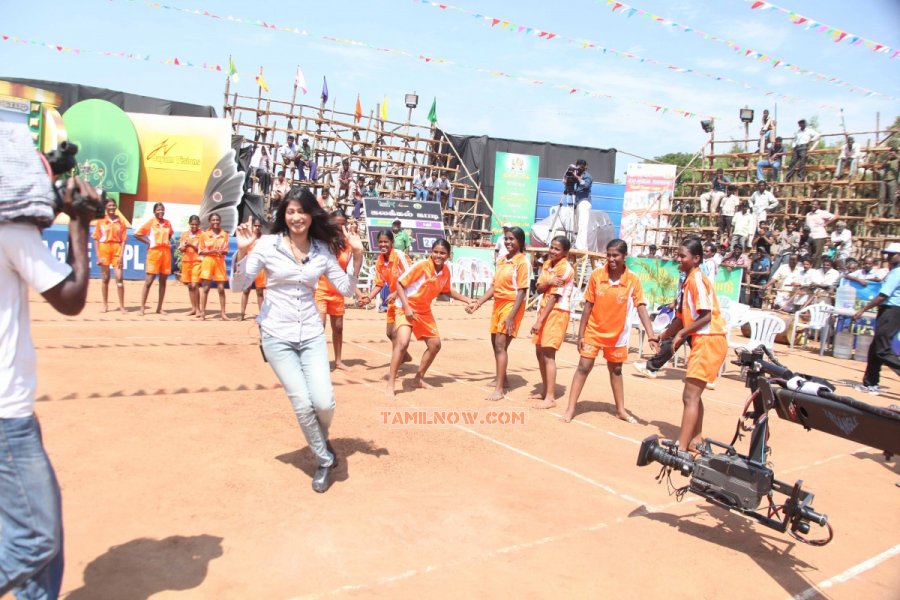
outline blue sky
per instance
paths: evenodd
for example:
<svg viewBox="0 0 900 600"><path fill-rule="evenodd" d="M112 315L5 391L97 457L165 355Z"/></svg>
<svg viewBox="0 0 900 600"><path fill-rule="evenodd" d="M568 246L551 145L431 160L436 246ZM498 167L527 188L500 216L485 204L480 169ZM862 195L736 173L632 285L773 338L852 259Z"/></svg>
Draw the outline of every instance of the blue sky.
<svg viewBox="0 0 900 600"><path fill-rule="evenodd" d="M0 42L0 75L72 82L214 106L221 115L225 74L163 65L154 61L169 58L226 65L231 54L242 77L236 88L242 94L256 94L253 76L262 65L272 98L289 99L296 65L302 68L311 90L301 101L316 105L323 75L338 109L352 112L359 92L366 113L387 95L390 119L404 120L403 94L416 90L421 102L412 119L423 124L433 97L437 97L439 124L449 132L608 147L648 157L674 151L697 151L705 139L698 120L656 112L643 101L717 117L717 139L743 137L738 108L774 109L775 100L764 93L771 90L797 99L776 101L780 131L790 136L799 117L818 116L822 131L840 131L840 112L820 105L842 107L849 130L873 130L877 111L884 125L900 113L900 100L865 95L749 59L723 45L642 19L614 14L604 0L571 0L566 2L457 0L453 6L570 38L582 39L672 65L730 78L739 83L720 82L582 48L562 40L548 40L491 27L482 19L405 0L257 2L198 0L169 0L170 5L306 30L305 36L151 7L137 0L80 0L0 5L0 34L76 48L151 55L151 62L87 54L75 55L38 46ZM775 11L752 10L746 0L634 0L631 5L817 72L900 99L900 61L808 31ZM780 0L779 6L889 46L900 48L900 2L893 0L836 1ZM323 35L454 61L441 64L324 40ZM543 87L477 72L475 68L502 71L523 79L545 81ZM571 94L555 85L611 94L612 99ZM617 167L619 178L632 158L620 154Z"/></svg>

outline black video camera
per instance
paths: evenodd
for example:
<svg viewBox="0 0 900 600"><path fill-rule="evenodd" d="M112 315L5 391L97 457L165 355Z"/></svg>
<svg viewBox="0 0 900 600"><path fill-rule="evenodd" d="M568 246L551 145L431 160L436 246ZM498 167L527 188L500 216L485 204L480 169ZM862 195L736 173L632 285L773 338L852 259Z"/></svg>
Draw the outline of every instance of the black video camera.
<svg viewBox="0 0 900 600"><path fill-rule="evenodd" d="M75 157L78 152L78 145L63 140L56 149L45 154L52 173L56 179L54 183L55 198L54 203L54 210L58 213L62 211L66 180L59 178L72 171L77 165ZM93 217L100 218L105 214L106 192L100 191L101 201L95 204L92 200L81 195L76 188L73 192L73 206L79 210L93 211Z"/></svg>

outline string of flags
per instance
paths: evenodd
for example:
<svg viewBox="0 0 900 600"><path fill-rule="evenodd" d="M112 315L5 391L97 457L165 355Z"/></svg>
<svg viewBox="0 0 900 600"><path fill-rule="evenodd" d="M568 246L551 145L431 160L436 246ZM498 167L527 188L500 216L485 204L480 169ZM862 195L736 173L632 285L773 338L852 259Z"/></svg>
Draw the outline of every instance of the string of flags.
<svg viewBox="0 0 900 600"><path fill-rule="evenodd" d="M451 11L470 16L498 31L505 31L546 40L567 43L576 48L594 51L624 59L631 60L663 69L670 72L692 75L719 82L733 84L748 90L758 88L746 82L741 82L722 74L710 73L676 65L660 60L613 48L588 39L566 36L535 27L515 23L511 20L482 14L478 12L452 5L428 0L412 0L413 3L438 9L442 11ZM823 108L838 111L839 107L770 90L766 90L765 95L790 102L808 102Z"/></svg>
<svg viewBox="0 0 900 600"><path fill-rule="evenodd" d="M98 50L74 47L31 39L23 38L14 35L0 34L0 41L36 47L42 47L56 52L77 55L95 55L144 62L151 62L166 65L197 69L214 72L223 72L223 67L219 64L197 61L192 61L185 58L176 56L161 58L146 54L118 51Z"/></svg>
<svg viewBox="0 0 900 600"><path fill-rule="evenodd" d="M795 25L803 25L805 30L831 37L833 42L838 43L846 42L852 46L860 46L877 53L888 55L891 60L900 56L900 50L833 26L829 25L774 4L759 0L745 0L750 6L750 10L772 10L782 13Z"/></svg>
<svg viewBox="0 0 900 600"><path fill-rule="evenodd" d="M858 92L867 97L876 96L891 100L898 100L898 98L828 75L798 66L776 57L744 46L733 41L708 33L687 25L681 24L643 9L615 0L596 0L610 7L612 12L626 18L637 17L670 28L693 34L705 40L723 44L730 48L739 56L760 62L771 64L773 68L782 68L798 74L812 77L816 81L832 84L846 89L851 92Z"/></svg>

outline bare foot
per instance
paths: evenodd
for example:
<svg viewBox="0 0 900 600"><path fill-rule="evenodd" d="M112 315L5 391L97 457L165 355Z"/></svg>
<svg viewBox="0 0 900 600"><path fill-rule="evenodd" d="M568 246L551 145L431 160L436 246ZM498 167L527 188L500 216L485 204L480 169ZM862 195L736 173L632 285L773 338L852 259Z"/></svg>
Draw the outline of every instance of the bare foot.
<svg viewBox="0 0 900 600"><path fill-rule="evenodd" d="M413 380L413 387L424 389L433 389L434 386L424 381L424 379L417 375Z"/></svg>
<svg viewBox="0 0 900 600"><path fill-rule="evenodd" d="M627 413L617 413L616 415L619 419L627 422L631 424L636 424L638 423L637 419Z"/></svg>
<svg viewBox="0 0 900 600"><path fill-rule="evenodd" d="M386 387L385 392L385 398L388 400L394 400L395 398L395 393L394 386L395 385L391 384Z"/></svg>
<svg viewBox="0 0 900 600"><path fill-rule="evenodd" d="M232 320L227 316L227 314L223 312L223 313L220 314L220 319L223 321L228 321Z"/></svg>
<svg viewBox="0 0 900 600"><path fill-rule="evenodd" d="M528 399L537 400L541 400L544 398L544 394L541 392L532 392L528 397Z"/></svg>
<svg viewBox="0 0 900 600"><path fill-rule="evenodd" d="M196 310L197 309L193 309L187 313L187 316L194 316L198 314Z"/></svg>
<svg viewBox="0 0 900 600"><path fill-rule="evenodd" d="M118 310L118 312L123 314L126 313L126 310L124 306L119 306L117 310Z"/></svg>
<svg viewBox="0 0 900 600"><path fill-rule="evenodd" d="M503 399L506 395L504 390L497 390L495 389L489 396L485 398L486 401L490 401L495 402Z"/></svg>
<svg viewBox="0 0 900 600"><path fill-rule="evenodd" d="M548 409L552 408L556 406L555 400L552 398L547 398L533 404L531 408L540 409Z"/></svg>
<svg viewBox="0 0 900 600"><path fill-rule="evenodd" d="M402 363L406 363L414 361L413 360L413 358L409 352L406 352L402 361Z"/></svg>
<svg viewBox="0 0 900 600"><path fill-rule="evenodd" d="M163 315L167 315L167 312L164 310L160 308L159 307L156 311L157 314Z"/></svg>
<svg viewBox="0 0 900 600"><path fill-rule="evenodd" d="M335 366L335 370L349 371L350 367L341 361L336 361Z"/></svg>
<svg viewBox="0 0 900 600"><path fill-rule="evenodd" d="M145 314L146 308L142 306L139 313L142 318Z"/></svg>
<svg viewBox="0 0 900 600"><path fill-rule="evenodd" d="M201 311L197 316L200 319L205 321L206 320L205 313Z"/></svg>
<svg viewBox="0 0 900 600"><path fill-rule="evenodd" d="M559 419L563 422L567 423L571 422L574 418L574 411L568 411Z"/></svg>
<svg viewBox="0 0 900 600"><path fill-rule="evenodd" d="M245 319L245 315L242 313L241 312L239 320L242 321L246 320Z"/></svg>
<svg viewBox="0 0 900 600"><path fill-rule="evenodd" d="M101 312L103 313L107 313L109 310L107 305L104 305Z"/></svg>
<svg viewBox="0 0 900 600"><path fill-rule="evenodd" d="M199 311L193 315L195 316L193 317L201 319L205 319L205 317L203 313Z"/></svg>

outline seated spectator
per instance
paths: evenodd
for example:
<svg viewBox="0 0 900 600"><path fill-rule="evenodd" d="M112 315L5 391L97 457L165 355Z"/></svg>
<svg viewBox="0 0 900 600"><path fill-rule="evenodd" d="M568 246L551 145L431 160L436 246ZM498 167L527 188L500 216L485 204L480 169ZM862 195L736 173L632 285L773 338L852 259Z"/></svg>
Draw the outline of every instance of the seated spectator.
<svg viewBox="0 0 900 600"><path fill-rule="evenodd" d="M715 253L712 258L718 266L721 266L724 258L728 252L728 247L725 243L720 243L717 247Z"/></svg>
<svg viewBox="0 0 900 600"><path fill-rule="evenodd" d="M425 189L427 196L428 201L437 201L438 199L437 195L438 191L439 184L437 178L437 174L433 171L431 175L425 184Z"/></svg>
<svg viewBox="0 0 900 600"><path fill-rule="evenodd" d="M773 304L773 308L781 310L784 308L785 301L790 297L795 287L800 281L800 276L804 274L804 269L796 254L792 254L788 256L786 263L781 265L773 274L765 286L765 290L776 289L776 295Z"/></svg>
<svg viewBox="0 0 900 600"><path fill-rule="evenodd" d="M341 164L338 175L339 186L338 191L338 199L348 199L351 195L351 184L352 186L354 172L351 166L349 158L343 158Z"/></svg>
<svg viewBox="0 0 900 600"><path fill-rule="evenodd" d="M719 262L717 262L715 258L716 254L716 246L712 243L706 243L703 247L703 259L700 267L703 274L707 276L714 285L719 268Z"/></svg>
<svg viewBox="0 0 900 600"><path fill-rule="evenodd" d="M833 260L823 256L822 263L822 267L818 269L814 269L811 277L810 286L814 292L813 297L814 300L832 301L834 297L834 293L840 280L840 273L835 269Z"/></svg>
<svg viewBox="0 0 900 600"><path fill-rule="evenodd" d="M757 221L746 201L742 201L739 206L738 210L734 216L732 222L733 231L731 241L732 246L739 245L745 249L750 245L757 230Z"/></svg>
<svg viewBox="0 0 900 600"><path fill-rule="evenodd" d="M791 254L797 253L800 241L800 234L796 229L796 223L790 219L785 222L785 227L778 235L776 241L776 247L774 250L776 257L773 263L773 272L778 270Z"/></svg>
<svg viewBox="0 0 900 600"><path fill-rule="evenodd" d="M786 312L793 313L809 304L813 298L812 279L815 270L812 266L812 261L811 257L801 258L802 270L794 274L793 279L793 290L790 295L781 305L781 309Z"/></svg>
<svg viewBox="0 0 900 600"><path fill-rule="evenodd" d="M760 135L757 152L761 154L767 150L769 145L771 136L775 133L776 123L775 119L770 116L768 109L763 110L761 122L762 122L762 126L760 130Z"/></svg>
<svg viewBox="0 0 900 600"><path fill-rule="evenodd" d="M645 252L640 255L642 257L657 258L661 258L663 255L662 251L658 249L657 244L650 244Z"/></svg>
<svg viewBox="0 0 900 600"><path fill-rule="evenodd" d="M860 147L856 145L852 136L847 136L845 144L842 147L838 156L834 176L835 179L841 179L844 167L849 164L849 179L853 179L857 173L859 163L862 156L862 151Z"/></svg>
<svg viewBox="0 0 900 600"><path fill-rule="evenodd" d="M295 142L295 136L292 134L288 134L286 143L280 147L279 152L283 166L288 167L294 166L300 168L300 163L302 160L300 149Z"/></svg>
<svg viewBox="0 0 900 600"><path fill-rule="evenodd" d="M736 186L727 186L728 193L722 200L720 207L721 212L718 218L718 228L720 236L726 241L731 239L733 230L733 219L737 209L740 204L740 198L736 195Z"/></svg>
<svg viewBox="0 0 900 600"><path fill-rule="evenodd" d="M305 172L305 168L309 168L309 180L314 182L317 178L317 165L315 161L314 153L312 148L309 144L309 139L305 137L302 141L302 145L299 151L299 156L296 161L299 171L299 178L301 181L306 180Z"/></svg>
<svg viewBox="0 0 900 600"><path fill-rule="evenodd" d="M756 308L761 308L764 293L764 289L768 283L771 272L771 261L768 254L758 247L756 256L752 262L748 272L749 292L748 296L750 306Z"/></svg>
<svg viewBox="0 0 900 600"><path fill-rule="evenodd" d="M757 188L750 197L749 202L750 207L758 222L767 221L768 211L775 209L778 205L778 201L772 192L768 188L766 181L758 181Z"/></svg>
<svg viewBox="0 0 900 600"><path fill-rule="evenodd" d="M733 244L730 253L724 257L720 266L729 270L740 268L748 269L751 265L751 262L748 256L744 252L743 247L739 244Z"/></svg>
<svg viewBox="0 0 900 600"><path fill-rule="evenodd" d="M757 178L760 182L766 180L763 168L771 168L773 176L772 179L773 182L778 182L779 171L781 167L783 159L786 153L781 137L776 137L774 143L767 149L767 158L757 161Z"/></svg>
<svg viewBox="0 0 900 600"><path fill-rule="evenodd" d="M438 183L437 192L439 200L443 209L453 209L452 193L450 181L446 173L443 173Z"/></svg>
<svg viewBox="0 0 900 600"><path fill-rule="evenodd" d="M830 250L835 262L842 265L845 260L850 257L852 250L852 234L845 221L840 220L835 223L834 229L831 234Z"/></svg>
<svg viewBox="0 0 900 600"><path fill-rule="evenodd" d="M258 144L255 149L250 161L249 172L253 173L257 179L256 188L253 193L259 193L265 196L269 194L272 184L272 162L266 145L262 144Z"/></svg>
<svg viewBox="0 0 900 600"><path fill-rule="evenodd" d="M892 148L889 151L878 175L881 182L879 196L883 205L888 206L895 205L900 199L900 186L897 185L900 180L900 155L896 149Z"/></svg>
<svg viewBox="0 0 900 600"><path fill-rule="evenodd" d="M415 201L427 201L428 195L425 187L427 180L424 168L419 168L417 174L413 180L413 188Z"/></svg>
<svg viewBox="0 0 900 600"><path fill-rule="evenodd" d="M286 172L282 170L278 172L277 178L273 185L271 199L276 206L288 193L291 187L291 182L286 179Z"/></svg>
<svg viewBox="0 0 900 600"><path fill-rule="evenodd" d="M723 174L723 169L718 168L712 177L711 184L711 190L700 195L700 212L709 214L711 219L716 219L720 202L726 196L728 185L730 179Z"/></svg>
<svg viewBox="0 0 900 600"><path fill-rule="evenodd" d="M364 191L365 193L365 177L360 174L357 178L352 191L353 204L352 217L355 220L359 220L362 214Z"/></svg>
<svg viewBox="0 0 900 600"><path fill-rule="evenodd" d="M758 226L758 230L753 240L753 248L764 252L765 256L771 256L772 245L776 242L773 234L768 228L768 223L765 221L761 221Z"/></svg>
<svg viewBox="0 0 900 600"><path fill-rule="evenodd" d="M324 207L327 212L332 212L335 208L335 198L331 195L328 187L322 189L321 195L319 201L320 205Z"/></svg>
<svg viewBox="0 0 900 600"><path fill-rule="evenodd" d="M882 282L887 275L887 270L876 267L876 262L873 256L866 256L863 260L863 267L855 270L850 271L844 277L849 280L867 287L870 283L877 283Z"/></svg>

